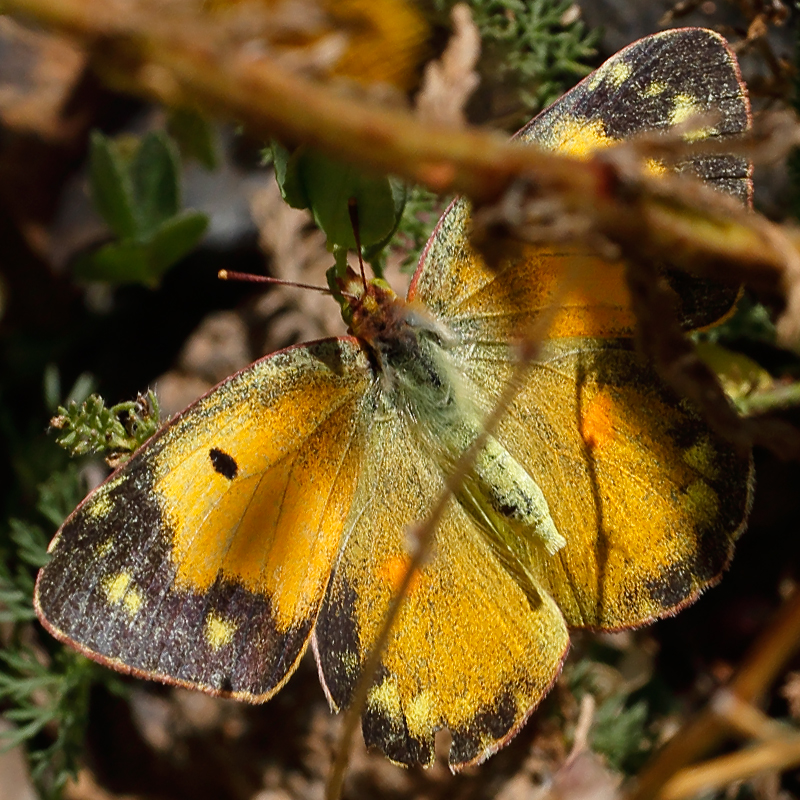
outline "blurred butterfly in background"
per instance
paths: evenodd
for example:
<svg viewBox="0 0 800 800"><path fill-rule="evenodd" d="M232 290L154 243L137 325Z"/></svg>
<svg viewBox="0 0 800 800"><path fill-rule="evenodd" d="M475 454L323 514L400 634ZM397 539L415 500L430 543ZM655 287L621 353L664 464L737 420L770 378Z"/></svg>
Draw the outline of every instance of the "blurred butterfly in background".
<svg viewBox="0 0 800 800"><path fill-rule="evenodd" d="M514 367L513 340L547 309L568 269L582 277L560 301L542 351L496 432L484 445L438 526L429 559L413 579L362 713L364 738L395 762L431 764L435 731L451 731L450 764L454 771L486 759L514 735L555 681L569 646L568 629L617 630L673 614L719 578L745 523L752 492L751 462L720 441L686 402L675 397L633 352L634 323L621 264L609 264L574 247L527 245L507 249L491 270L469 244L469 202L459 199L445 212L427 246L405 302L383 284L350 274L337 281L351 335L288 348L262 359L225 381L169 423L76 509L51 543L51 559L38 576L35 601L40 620L53 635L101 663L128 673L252 702L268 700L285 684L311 641L324 690L334 710L347 706L408 560L406 530L429 513L460 454L473 442ZM625 48L520 131L518 139L579 157L642 132L667 130L699 114L715 121L692 138L738 134L749 126L749 103L734 56L720 35L690 27L656 34ZM677 166L747 203L750 195L750 166L738 156L698 156ZM734 293L685 277L676 282L687 328L710 324L732 307Z"/></svg>

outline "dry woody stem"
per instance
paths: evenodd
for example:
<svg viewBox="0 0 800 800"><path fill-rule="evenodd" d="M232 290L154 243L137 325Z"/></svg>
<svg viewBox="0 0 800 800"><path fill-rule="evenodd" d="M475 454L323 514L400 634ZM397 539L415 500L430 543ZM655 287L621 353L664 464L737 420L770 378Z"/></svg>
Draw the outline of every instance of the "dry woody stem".
<svg viewBox="0 0 800 800"><path fill-rule="evenodd" d="M693 768L683 769L686 765L707 753L734 733L743 733L742 727L751 727L758 709L753 708L742 713L738 706L756 706L800 646L800 591L796 591L786 602L772 623L756 642L727 687L721 703L712 703L697 717L681 729L668 743L657 757L639 776L629 796L630 800L649 800L653 798L676 800L709 790L768 769L782 769L800 763L800 734L788 733L779 737L775 736L775 723L761 721L760 733L769 732L761 744L729 756L721 757Z"/></svg>
<svg viewBox="0 0 800 800"><path fill-rule="evenodd" d="M421 123L412 112L386 107L290 71L249 42L233 38L217 17L162 9L158 15L148 4L99 0L5 0L4 9L73 37L88 51L97 72L116 87L171 105L197 107L240 122L257 135L279 137L288 144L305 143L366 168L393 174L441 192L461 191L480 205L498 201L509 187L522 188L522 202L556 197L563 213L584 217L592 234L615 245L624 256L639 260L655 253L675 267L730 282L746 282L758 291L784 298L787 311L779 325L784 341L795 342L800 335L800 262L798 234L745 211L716 193L690 182L650 177L622 156L630 145L622 145L582 162L508 141L499 133Z"/></svg>

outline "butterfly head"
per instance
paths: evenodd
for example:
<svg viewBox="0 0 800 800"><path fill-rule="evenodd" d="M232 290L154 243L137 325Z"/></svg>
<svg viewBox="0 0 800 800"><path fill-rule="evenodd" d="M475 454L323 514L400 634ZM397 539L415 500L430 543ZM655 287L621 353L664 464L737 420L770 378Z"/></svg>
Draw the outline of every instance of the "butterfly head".
<svg viewBox="0 0 800 800"><path fill-rule="evenodd" d="M356 272L349 268L344 278L333 277L331 283L342 310L342 315L351 333L364 342L383 366L399 357L417 354L419 350L419 337L430 338L447 347L451 343L452 333L421 304L398 296L383 279L376 278L366 281Z"/></svg>
<svg viewBox="0 0 800 800"><path fill-rule="evenodd" d="M344 277L333 276L328 279L334 296L340 304L343 318L352 334L368 344L373 349L378 349L378 342L390 334L390 330L396 328L404 315L405 304L383 279L377 278L365 281L361 275L348 267Z"/></svg>

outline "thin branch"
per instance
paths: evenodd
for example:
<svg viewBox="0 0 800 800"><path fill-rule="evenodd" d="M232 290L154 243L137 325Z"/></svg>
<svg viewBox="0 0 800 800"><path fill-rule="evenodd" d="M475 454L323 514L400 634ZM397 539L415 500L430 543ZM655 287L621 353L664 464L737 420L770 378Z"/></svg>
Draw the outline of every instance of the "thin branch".
<svg viewBox="0 0 800 800"><path fill-rule="evenodd" d="M709 705L711 711L726 722L733 731L746 738L759 740L776 739L781 739L793 732L791 728L776 721L750 703L744 701L728 690L723 689L716 692Z"/></svg>
<svg viewBox="0 0 800 800"><path fill-rule="evenodd" d="M800 591L796 591L785 603L771 624L753 646L725 691L744 703L757 704L800 646ZM650 764L639 774L628 800L648 800L661 796L661 791L672 777L686 765L702 757L723 741L731 731L724 718L715 713L713 703L694 720L688 723L671 739Z"/></svg>
<svg viewBox="0 0 800 800"><path fill-rule="evenodd" d="M752 778L764 773L789 769L800 764L800 735L793 735L777 740L773 740L744 749L733 754L718 757L695 767L684 769L669 780L659 795L660 800L684 800L716 791L735 782Z"/></svg>
<svg viewBox="0 0 800 800"><path fill-rule="evenodd" d="M256 52L257 37L247 42L233 40L218 16L157 13L142 3L101 0L4 0L4 8L77 38L89 51L96 70L117 87L173 105L199 106L243 124L258 135L279 137L290 143L303 142L365 167L400 176L438 191L460 191L479 203L495 202L512 184L521 182L531 200L556 196L563 211L591 220L590 232L617 245L624 255L639 259L656 252L674 267L732 282L746 281L757 290L787 299L792 315L780 325L787 339L800 334L800 261L798 236L747 212L717 193L678 179L659 179L628 168L624 144L582 162L507 140L497 133L424 124L410 112L382 107L365 99L337 93L334 87L291 73L277 60Z"/></svg>

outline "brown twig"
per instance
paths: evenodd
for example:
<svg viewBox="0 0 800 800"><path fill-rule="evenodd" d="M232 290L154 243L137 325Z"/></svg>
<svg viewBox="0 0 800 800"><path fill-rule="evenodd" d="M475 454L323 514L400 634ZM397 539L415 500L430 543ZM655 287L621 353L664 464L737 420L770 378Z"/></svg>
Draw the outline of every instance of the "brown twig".
<svg viewBox="0 0 800 800"><path fill-rule="evenodd" d="M757 704L800 645L800 591L796 591L779 611L775 619L753 646L725 691L741 702ZM711 703L700 715L681 729L640 774L629 795L629 800L648 800L659 797L667 782L686 765L702 757L725 739L730 734L730 726L714 709ZM773 746L773 741L764 747Z"/></svg>
<svg viewBox="0 0 800 800"><path fill-rule="evenodd" d="M659 794L660 800L684 800L721 789L735 782L755 777L766 772L789 769L800 764L800 735L794 734L781 739L755 745L732 754L712 759L700 765L683 770L670 779Z"/></svg>
<svg viewBox="0 0 800 800"><path fill-rule="evenodd" d="M310 144L363 167L388 172L440 191L461 191L480 203L495 202L514 181L522 181L530 198L557 196L564 211L590 219L593 233L617 245L623 254L636 258L644 248L661 253L675 267L734 281L744 281L773 295L794 294L798 276L786 272L787 255L798 251L797 237L729 203L718 194L675 180L659 180L640 172L633 176L609 151L582 162L507 141L496 133L423 124L410 112L384 108L362 98L341 95L328 86L294 74L277 61L230 40L217 17L156 15L141 3L119 3L112 0L4 0L5 10L28 17L78 39L91 54L96 69L117 87L173 105L198 105L243 123L255 133ZM785 325L784 331L795 332L798 325Z"/></svg>

